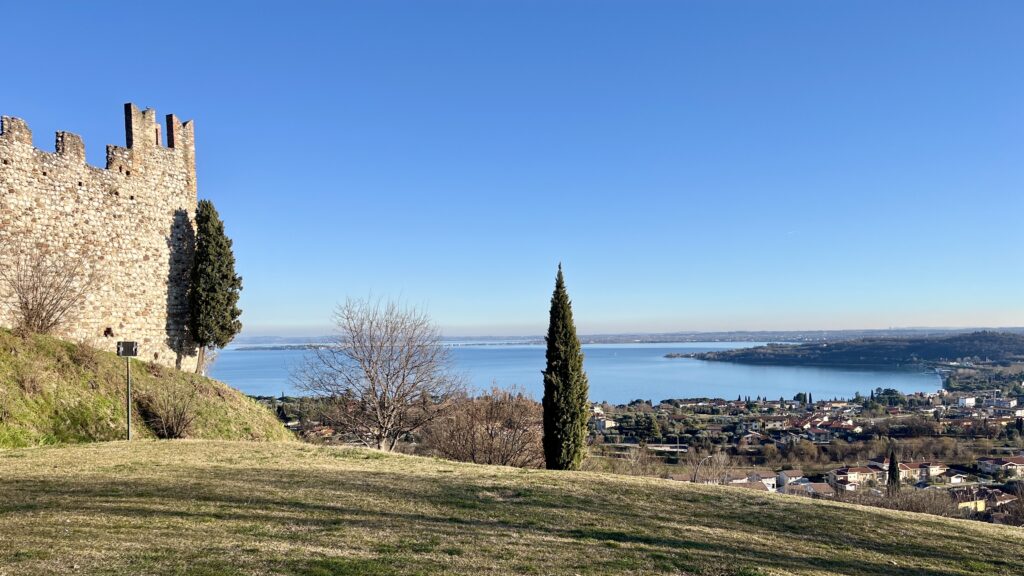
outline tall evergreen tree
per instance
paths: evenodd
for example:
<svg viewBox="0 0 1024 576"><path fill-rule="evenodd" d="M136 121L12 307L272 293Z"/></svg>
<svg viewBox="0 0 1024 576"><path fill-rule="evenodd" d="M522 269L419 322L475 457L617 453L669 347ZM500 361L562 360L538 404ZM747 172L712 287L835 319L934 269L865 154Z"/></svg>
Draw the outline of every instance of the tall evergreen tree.
<svg viewBox="0 0 1024 576"><path fill-rule="evenodd" d="M900 478L899 463L897 462L895 448L894 445L890 450L887 480L887 490L890 496L898 494L900 490Z"/></svg>
<svg viewBox="0 0 1024 576"><path fill-rule="evenodd" d="M547 338L546 367L543 373L544 387L543 405L544 419L544 431L543 442L547 469L579 470L585 455L587 432L589 387L587 377L583 369L583 355L573 319L571 304L565 285L561 265L559 264L554 291L551 300L549 327Z"/></svg>
<svg viewBox="0 0 1024 576"><path fill-rule="evenodd" d="M196 215L197 240L189 294L189 328L191 337L198 347L197 374L204 369L206 348L224 348L242 328L239 318L242 312L237 305L243 281L235 272L235 260L232 250L232 241L225 235L223 223L211 201L201 200L198 204Z"/></svg>

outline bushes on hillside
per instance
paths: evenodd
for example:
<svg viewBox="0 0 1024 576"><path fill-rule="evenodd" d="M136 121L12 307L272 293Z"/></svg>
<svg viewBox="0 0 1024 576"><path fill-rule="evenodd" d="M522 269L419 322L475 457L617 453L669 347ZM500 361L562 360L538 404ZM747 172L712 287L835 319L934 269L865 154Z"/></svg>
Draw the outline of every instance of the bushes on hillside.
<svg viewBox="0 0 1024 576"><path fill-rule="evenodd" d="M456 401L448 415L431 423L423 433L423 444L426 452L449 459L476 463L534 468L543 466L542 426L543 412L540 404L517 389L506 390L493 388L490 392L475 398L464 397Z"/></svg>
<svg viewBox="0 0 1024 576"><path fill-rule="evenodd" d="M959 509L946 490L917 490L889 495L884 495L866 490L852 492L837 491L836 499L841 501L870 506L904 511L924 513L949 517L963 517L965 512Z"/></svg>
<svg viewBox="0 0 1024 576"><path fill-rule="evenodd" d="M170 388L165 388L142 395L137 399L137 406L146 424L159 439L178 439L187 437L189 432L196 417L195 402L199 387L193 383L190 389Z"/></svg>
<svg viewBox="0 0 1024 576"><path fill-rule="evenodd" d="M87 372L94 373L98 371L101 361L100 351L95 347L84 341L80 341L70 348L70 359L73 364L82 370Z"/></svg>

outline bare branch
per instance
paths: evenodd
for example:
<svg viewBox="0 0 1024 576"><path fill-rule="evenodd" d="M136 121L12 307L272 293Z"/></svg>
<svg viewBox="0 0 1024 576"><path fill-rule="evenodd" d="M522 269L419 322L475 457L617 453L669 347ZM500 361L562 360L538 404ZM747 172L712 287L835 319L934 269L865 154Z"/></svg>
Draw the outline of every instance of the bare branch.
<svg viewBox="0 0 1024 576"><path fill-rule="evenodd" d="M48 334L67 323L73 321L75 315L84 303L86 296L96 283L96 275L86 264L84 257L26 254L15 258L9 266L0 267L0 282L12 298L12 315L16 328L31 333Z"/></svg>
<svg viewBox="0 0 1024 576"><path fill-rule="evenodd" d="M325 404L324 417L343 432L374 448L393 450L398 441L445 413L450 407L452 399L464 390L462 379L454 374L448 348L442 344L440 333L425 313L414 308L403 308L398 303L349 299L334 312L337 335L331 346L315 350L311 358L292 375L298 389L322 398Z"/></svg>
<svg viewBox="0 0 1024 576"><path fill-rule="evenodd" d="M542 443L543 425L543 409L541 404L517 389L505 390L495 387L489 393L476 398L461 397L455 403L455 409L443 418L435 421L425 428L423 436L429 451L445 458L476 463L536 468L544 465L544 456Z"/></svg>

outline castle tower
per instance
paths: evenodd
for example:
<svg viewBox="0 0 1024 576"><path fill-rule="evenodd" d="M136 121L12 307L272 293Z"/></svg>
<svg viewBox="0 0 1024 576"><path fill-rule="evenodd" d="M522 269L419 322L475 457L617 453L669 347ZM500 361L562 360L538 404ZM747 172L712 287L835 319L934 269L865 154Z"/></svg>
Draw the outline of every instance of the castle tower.
<svg viewBox="0 0 1024 576"><path fill-rule="evenodd" d="M187 291L195 244L194 218L197 202L193 122L181 122L173 115L167 115L163 130L153 109L140 110L131 103L124 105L126 146L107 146L105 169L87 165L83 139L69 132L57 132L54 154L34 148L31 130L23 120L5 116L0 119L0 266L15 267L32 260L59 264L80 263L80 280L89 283L83 301L56 332L64 338L83 341L113 352L116 340L138 340L142 359L194 370L195 350L186 333ZM17 320L12 291L5 283L0 283L0 326L12 326Z"/></svg>

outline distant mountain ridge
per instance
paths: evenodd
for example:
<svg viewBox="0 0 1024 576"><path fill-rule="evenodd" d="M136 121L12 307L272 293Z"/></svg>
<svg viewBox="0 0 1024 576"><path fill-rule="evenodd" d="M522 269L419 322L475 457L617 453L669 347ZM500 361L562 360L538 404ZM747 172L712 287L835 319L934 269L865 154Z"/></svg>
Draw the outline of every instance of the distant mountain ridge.
<svg viewBox="0 0 1024 576"><path fill-rule="evenodd" d="M991 328L983 327L961 328L911 328L822 330L721 331L713 332L692 331L637 333L580 334L581 343L588 344L709 342L786 342L790 343L827 342L874 338L917 338L938 337L979 332L998 332L1024 335L1024 327L1007 327ZM319 345L332 341L333 336L327 334L312 336L276 336L272 335L248 336L243 334L233 341L231 348L264 348L277 347L300 348L304 345ZM533 336L478 336L444 337L445 341L452 344L489 343L544 344L544 336L540 334Z"/></svg>
<svg viewBox="0 0 1024 576"><path fill-rule="evenodd" d="M835 342L796 344L773 344L752 348L689 354L670 354L669 357L689 357L703 360L772 365L863 366L894 366L954 361L962 359L975 359L994 362L1024 362L1024 334L987 331L979 331L965 334L937 337L899 338L865 338Z"/></svg>

